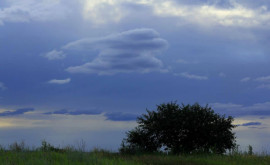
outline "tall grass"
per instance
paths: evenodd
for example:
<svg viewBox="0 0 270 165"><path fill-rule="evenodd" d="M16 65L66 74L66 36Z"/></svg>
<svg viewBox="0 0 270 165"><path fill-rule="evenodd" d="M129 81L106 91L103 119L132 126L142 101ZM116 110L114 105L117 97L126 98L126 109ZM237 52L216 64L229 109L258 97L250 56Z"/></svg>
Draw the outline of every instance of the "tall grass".
<svg viewBox="0 0 270 165"><path fill-rule="evenodd" d="M42 141L41 147L29 149L24 142L16 142L10 145L6 148L0 146L0 164L3 165L139 165L143 164L148 165L270 165L270 156L264 155L255 155L250 147L248 151L244 152L237 151L230 153L226 155L205 155L201 154L191 155L168 155L160 153L152 154L146 154L140 153L135 155L131 155L116 153L101 149L93 149L92 151L88 152L85 151L85 142L79 142L79 147L77 146L56 147L52 145L45 141Z"/></svg>

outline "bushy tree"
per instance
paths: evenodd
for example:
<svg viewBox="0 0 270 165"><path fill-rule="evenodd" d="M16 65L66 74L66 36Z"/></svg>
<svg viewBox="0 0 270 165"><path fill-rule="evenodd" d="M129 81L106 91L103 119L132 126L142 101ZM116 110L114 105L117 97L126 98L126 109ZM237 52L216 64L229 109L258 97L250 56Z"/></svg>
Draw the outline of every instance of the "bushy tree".
<svg viewBox="0 0 270 165"><path fill-rule="evenodd" d="M162 148L170 151L173 153L190 153L194 152L215 153L222 154L228 149L233 149L235 146L235 134L231 131L235 126L232 124L233 120L232 116L227 117L224 115L220 115L214 112L211 107L207 106L203 107L196 103L192 105L179 105L175 102L171 102L169 103L157 105L157 111L150 111L148 109L146 113L137 118L138 126L134 129L126 133L128 137L123 140L120 150L122 152L134 152L138 151L143 152L153 152L158 151Z"/></svg>

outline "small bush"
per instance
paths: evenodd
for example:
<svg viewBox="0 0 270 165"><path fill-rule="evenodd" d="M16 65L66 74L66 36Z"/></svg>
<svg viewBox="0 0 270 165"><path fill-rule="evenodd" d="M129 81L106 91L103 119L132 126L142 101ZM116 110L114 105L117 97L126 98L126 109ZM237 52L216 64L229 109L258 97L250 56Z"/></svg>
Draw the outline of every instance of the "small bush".
<svg viewBox="0 0 270 165"><path fill-rule="evenodd" d="M9 150L17 152L21 152L27 150L25 146L25 145L24 141L19 142L21 143L15 142L9 145Z"/></svg>
<svg viewBox="0 0 270 165"><path fill-rule="evenodd" d="M61 152L62 153L67 151L63 149L58 148L60 147L55 147L44 140L42 142L42 146L40 148L41 151L46 152L52 151L55 152Z"/></svg>

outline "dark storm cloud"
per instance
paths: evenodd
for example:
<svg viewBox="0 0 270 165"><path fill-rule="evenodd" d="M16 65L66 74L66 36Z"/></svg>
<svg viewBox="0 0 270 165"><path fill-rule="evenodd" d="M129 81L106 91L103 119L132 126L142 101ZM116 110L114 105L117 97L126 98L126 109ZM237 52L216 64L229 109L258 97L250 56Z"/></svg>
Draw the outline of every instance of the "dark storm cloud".
<svg viewBox="0 0 270 165"><path fill-rule="evenodd" d="M263 124L260 122L247 122L249 123L244 123L238 126L258 126Z"/></svg>
<svg viewBox="0 0 270 165"><path fill-rule="evenodd" d="M18 109L14 111L5 111L1 113L0 112L0 116L12 116L24 114L28 112L34 111L34 108L21 108L23 109Z"/></svg>
<svg viewBox="0 0 270 165"><path fill-rule="evenodd" d="M106 113L105 115L107 118L107 120L116 121L135 121L137 119L138 115L130 113L117 112L113 112L111 113Z"/></svg>
<svg viewBox="0 0 270 165"><path fill-rule="evenodd" d="M119 73L125 73L134 72L145 73L155 71L162 72L166 72L167 70L164 66L162 61L155 56L160 54L162 50L166 49L168 46L168 42L160 37L156 31L152 29L135 29L101 38L93 39L84 39L69 43L63 47L63 50L97 50L100 52L96 58L92 61L79 66L75 66L67 68L67 71L71 73L83 73L104 75L105 74L109 75Z"/></svg>

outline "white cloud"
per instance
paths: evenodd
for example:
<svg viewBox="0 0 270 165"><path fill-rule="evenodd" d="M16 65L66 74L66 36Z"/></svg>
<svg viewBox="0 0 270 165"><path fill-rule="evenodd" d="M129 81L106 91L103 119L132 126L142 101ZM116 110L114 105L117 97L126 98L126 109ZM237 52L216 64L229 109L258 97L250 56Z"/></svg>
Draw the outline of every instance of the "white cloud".
<svg viewBox="0 0 270 165"><path fill-rule="evenodd" d="M263 89L270 89L270 76L262 76L264 77L259 77L253 80L260 83L264 83L259 85L257 87L259 90L260 88Z"/></svg>
<svg viewBox="0 0 270 165"><path fill-rule="evenodd" d="M249 27L269 25L270 15L265 6L260 7L262 8L254 9L248 8L234 1L229 1L232 7L228 8L221 8L214 5L188 5L176 3L175 1L147 1L152 5L154 9L155 14L161 16L166 17L177 17L186 19L187 21L200 24L204 26L218 25L227 26L234 26Z"/></svg>
<svg viewBox="0 0 270 165"><path fill-rule="evenodd" d="M251 78L250 77L246 77L240 80L242 82L247 82L251 80Z"/></svg>
<svg viewBox="0 0 270 165"><path fill-rule="evenodd" d="M270 89L270 84L263 84L261 85L260 85L256 88L259 88Z"/></svg>
<svg viewBox="0 0 270 165"><path fill-rule="evenodd" d="M215 4L209 4L208 2L195 5L184 3L180 1L170 0L163 1L159 0L139 0L135 1L129 0L84 0L84 9L83 14L85 19L89 19L95 23L119 22L123 18L124 18L130 14L128 10L123 6L128 3L138 5L146 6L151 8L154 15L161 17L172 17L179 18L179 21L182 20L204 26L211 26L215 25L219 26L236 27L265 27L270 25L270 12L268 12L267 6L262 6L258 8L253 9L246 6L233 0L228 1L230 7L221 7Z"/></svg>
<svg viewBox="0 0 270 165"><path fill-rule="evenodd" d="M2 90L6 90L7 88L3 82L0 82L0 89Z"/></svg>
<svg viewBox="0 0 270 165"><path fill-rule="evenodd" d="M51 51L47 53L44 55L43 54L44 57L49 59L50 60L56 60L63 59L67 56L62 52L64 51L60 51L55 50Z"/></svg>
<svg viewBox="0 0 270 165"><path fill-rule="evenodd" d="M255 79L255 81L262 82L270 82L270 76L266 76L264 77L259 77Z"/></svg>
<svg viewBox="0 0 270 165"><path fill-rule="evenodd" d="M96 25L110 23L117 23L127 17L135 14L133 10L130 9L128 4L147 7L151 11L153 15L160 17L173 17L182 21L198 24L206 27L210 27L214 25L230 27L242 27L246 28L253 27L269 27L270 23L270 13L265 5L255 8L251 8L233 0L228 1L230 7L221 7L215 4L216 3L210 4L209 2L201 3L196 5L189 3L184 3L183 1L169 0L164 1L160 0L139 0L135 1L131 0L81 0L73 3L82 6L81 15L85 20L89 20ZM4 24L6 22L18 22L41 21L55 20L59 19L66 18L69 13L74 10L74 5L68 6L66 1L60 0L42 0L38 1L34 0L22 0L18 1L12 0L8 1L9 6L0 8L0 24Z"/></svg>
<svg viewBox="0 0 270 165"><path fill-rule="evenodd" d="M81 50L97 50L100 52L97 57L93 60L89 62L79 66L74 66L67 68L67 71L71 73L85 73L89 74L110 75L118 73L132 73L130 72L146 73L155 71L162 72L167 72L167 70L163 65L162 61L155 57L160 54L162 50L166 49L168 45L168 42L160 37L156 31L152 29L135 29L120 33L100 38L92 39L84 39L72 42L64 46L62 49L66 51L71 49L80 51Z"/></svg>
<svg viewBox="0 0 270 165"><path fill-rule="evenodd" d="M122 0L84 0L83 9L83 16L85 19L89 19L96 24L104 24L110 22L118 22L123 18L125 14L125 10L121 7L121 3L125 2Z"/></svg>
<svg viewBox="0 0 270 165"><path fill-rule="evenodd" d="M190 79L201 80L208 80L208 77L204 76L197 75L186 73L188 72L183 72L185 73L176 73L173 75L178 76L179 76Z"/></svg>
<svg viewBox="0 0 270 165"><path fill-rule="evenodd" d="M59 84L60 85L70 83L71 79L69 78L63 80L55 79L48 81L48 83L53 84Z"/></svg>

